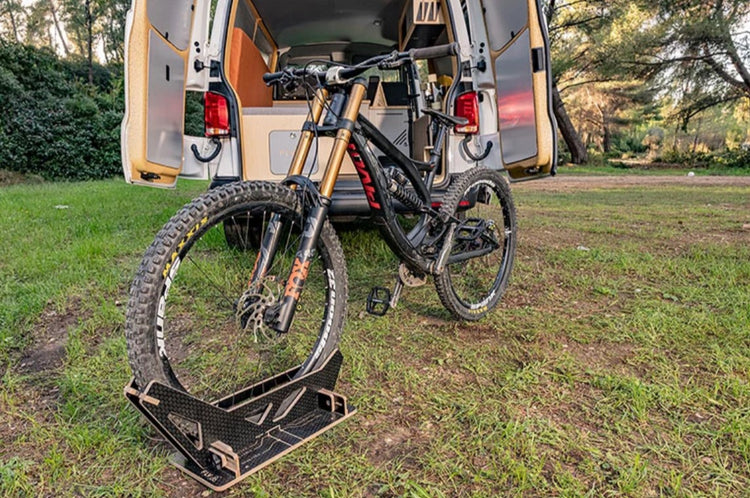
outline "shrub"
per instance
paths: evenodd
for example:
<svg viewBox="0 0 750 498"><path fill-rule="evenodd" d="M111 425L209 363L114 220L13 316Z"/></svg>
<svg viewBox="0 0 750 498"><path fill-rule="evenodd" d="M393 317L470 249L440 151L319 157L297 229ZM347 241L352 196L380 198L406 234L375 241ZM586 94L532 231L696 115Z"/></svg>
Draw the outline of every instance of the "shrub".
<svg viewBox="0 0 750 498"><path fill-rule="evenodd" d="M85 180L111 177L121 172L119 129L123 111L122 80L118 72L97 65L95 72L95 86L90 86L81 81L86 76L85 65L76 60L60 60L52 51L13 44L0 45L0 59L4 61L0 69L0 111L4 119L0 122L0 148L3 152L0 167L25 174L38 175L50 180Z"/></svg>
<svg viewBox="0 0 750 498"><path fill-rule="evenodd" d="M729 168L745 169L750 170L750 148L743 148L739 147L734 149L728 150L716 157L715 162L719 165Z"/></svg>

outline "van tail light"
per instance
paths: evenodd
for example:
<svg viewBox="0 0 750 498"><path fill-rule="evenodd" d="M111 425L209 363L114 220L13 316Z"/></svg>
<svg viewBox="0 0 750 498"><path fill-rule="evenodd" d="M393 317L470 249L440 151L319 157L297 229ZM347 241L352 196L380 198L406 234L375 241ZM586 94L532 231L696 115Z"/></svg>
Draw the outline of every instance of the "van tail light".
<svg viewBox="0 0 750 498"><path fill-rule="evenodd" d="M205 136L212 137L226 136L230 135L229 107L227 99L223 96L212 92L206 92L204 100Z"/></svg>
<svg viewBox="0 0 750 498"><path fill-rule="evenodd" d="M458 96L456 100L455 111L455 115L460 118L465 118L469 122L464 125L457 125L455 128L456 133L467 134L477 134L479 131L479 115L478 92L467 92Z"/></svg>

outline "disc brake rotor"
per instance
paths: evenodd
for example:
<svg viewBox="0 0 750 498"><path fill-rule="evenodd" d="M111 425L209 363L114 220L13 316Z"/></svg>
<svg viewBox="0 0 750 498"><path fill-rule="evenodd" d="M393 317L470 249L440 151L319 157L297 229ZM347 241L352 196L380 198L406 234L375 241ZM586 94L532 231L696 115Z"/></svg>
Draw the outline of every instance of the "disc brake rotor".
<svg viewBox="0 0 750 498"><path fill-rule="evenodd" d="M277 302L283 291L283 287L275 277L264 277L261 281L253 285L239 298L236 308L236 320L239 328L247 332L252 332L256 343L274 342L279 334L266 326L264 318L266 310Z"/></svg>

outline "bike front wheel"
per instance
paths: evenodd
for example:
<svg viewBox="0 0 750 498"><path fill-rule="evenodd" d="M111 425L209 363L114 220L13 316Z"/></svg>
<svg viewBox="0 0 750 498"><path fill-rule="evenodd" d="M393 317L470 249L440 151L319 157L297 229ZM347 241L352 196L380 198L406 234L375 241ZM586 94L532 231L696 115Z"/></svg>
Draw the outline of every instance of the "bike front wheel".
<svg viewBox="0 0 750 498"><path fill-rule="evenodd" d="M131 288L126 321L126 333L129 361L138 385L144 387L153 380L184 390L205 400L221 399L251 384L302 365L297 376L319 368L337 347L344 321L347 296L346 264L340 243L330 224L326 220L316 247L316 253L289 332L280 334L265 326L265 312L283 299L287 280L292 271L300 237L304 229L303 207L300 195L286 187L266 182L235 183L209 191L186 206L164 226L146 253ZM270 270L250 284L259 250L259 235L266 231L274 214L280 222L271 225L281 233ZM234 237L227 239L228 226Z"/></svg>
<svg viewBox="0 0 750 498"><path fill-rule="evenodd" d="M506 290L513 265L516 246L516 213L508 183L499 172L483 168L475 168L463 174L449 189L444 198L441 211L455 219L456 227L446 269L435 277L435 285L442 303L456 318L472 321L479 320L495 307Z"/></svg>

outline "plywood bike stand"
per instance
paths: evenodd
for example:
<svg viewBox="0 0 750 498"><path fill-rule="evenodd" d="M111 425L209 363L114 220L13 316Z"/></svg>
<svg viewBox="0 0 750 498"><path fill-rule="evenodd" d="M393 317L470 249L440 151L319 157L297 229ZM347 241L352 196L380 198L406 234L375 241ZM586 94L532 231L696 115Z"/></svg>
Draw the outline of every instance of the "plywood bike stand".
<svg viewBox="0 0 750 498"><path fill-rule="evenodd" d="M143 390L133 380L125 389L125 396L178 451L173 457L173 464L208 487L217 491L223 491L348 418L356 412L343 396L333 392L342 362L342 355L337 350L321 368L299 378L294 378L299 368L291 370L212 403L206 403L184 392L153 381Z"/></svg>

